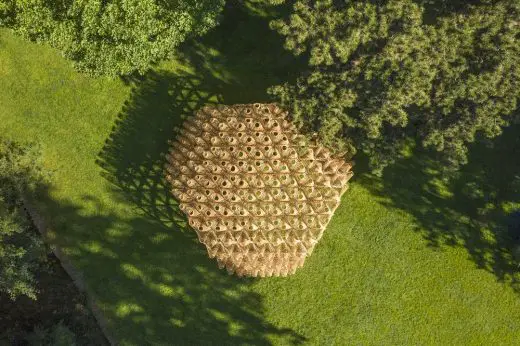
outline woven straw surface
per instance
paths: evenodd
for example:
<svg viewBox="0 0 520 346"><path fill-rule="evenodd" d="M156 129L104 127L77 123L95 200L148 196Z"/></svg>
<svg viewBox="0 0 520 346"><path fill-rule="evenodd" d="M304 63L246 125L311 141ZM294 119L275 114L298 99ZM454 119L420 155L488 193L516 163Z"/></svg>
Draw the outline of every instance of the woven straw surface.
<svg viewBox="0 0 520 346"><path fill-rule="evenodd" d="M172 142L166 167L167 177L172 186L172 193L180 202L180 207L186 214L192 228L197 232L199 240L206 246L209 256L217 259L218 266L240 276L285 276L293 273L302 266L306 257L311 254L336 209L352 175L350 164L341 159L332 157L329 151L319 145L307 143L286 117L287 113L271 103L244 105L205 107L184 123L182 131L176 141Z"/></svg>

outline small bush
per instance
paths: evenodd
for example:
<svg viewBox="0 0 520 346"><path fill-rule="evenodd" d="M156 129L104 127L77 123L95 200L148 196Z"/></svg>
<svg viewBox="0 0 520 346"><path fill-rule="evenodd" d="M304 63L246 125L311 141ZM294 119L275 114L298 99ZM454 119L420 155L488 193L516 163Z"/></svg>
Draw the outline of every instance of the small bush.
<svg viewBox="0 0 520 346"><path fill-rule="evenodd" d="M40 346L44 345L55 346L73 346L77 343L76 339L76 335L66 326L61 322L60 322L48 330L41 327L36 327L32 332L27 335L25 339L29 345Z"/></svg>
<svg viewBox="0 0 520 346"><path fill-rule="evenodd" d="M43 175L39 165L38 154L34 148L20 146L12 142L0 139L0 293L7 293L12 300L21 295L25 295L36 300L36 291L33 274L42 262L45 252L45 248L41 240L34 231L23 207L22 195L30 190L35 188L42 179Z"/></svg>

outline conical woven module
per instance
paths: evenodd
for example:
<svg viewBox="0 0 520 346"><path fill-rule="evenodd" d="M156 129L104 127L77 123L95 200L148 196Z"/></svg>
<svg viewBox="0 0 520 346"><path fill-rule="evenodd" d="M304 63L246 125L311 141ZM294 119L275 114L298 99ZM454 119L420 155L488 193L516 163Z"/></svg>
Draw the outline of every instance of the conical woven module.
<svg viewBox="0 0 520 346"><path fill-rule="evenodd" d="M350 164L341 159L332 157L328 150L316 144L306 142L287 118L287 114L273 104L253 104L247 105L204 107L183 124L182 131L176 141L172 142L166 167L167 177L172 186L172 193L180 202L180 208L186 213L189 223L197 233L199 239L207 248L209 256L217 259L218 266L240 276L285 276L293 273L301 266L319 240L338 205L352 175Z"/></svg>

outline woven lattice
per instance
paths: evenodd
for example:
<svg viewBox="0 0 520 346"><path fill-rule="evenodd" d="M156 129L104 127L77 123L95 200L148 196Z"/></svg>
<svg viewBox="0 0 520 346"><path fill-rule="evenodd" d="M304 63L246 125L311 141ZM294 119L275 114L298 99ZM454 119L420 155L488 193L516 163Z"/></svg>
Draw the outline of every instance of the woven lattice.
<svg viewBox="0 0 520 346"><path fill-rule="evenodd" d="M186 214L190 224L197 233L200 241L206 246L209 256L217 259L219 267L241 276L284 276L294 273L303 263L321 237L337 206L351 176L351 165L340 159L333 158L327 149L312 143L306 143L287 118L287 114L275 105L254 104L229 106L205 107L184 123L180 137L172 143L166 168L168 181L172 184L172 193L180 202L180 207Z"/></svg>

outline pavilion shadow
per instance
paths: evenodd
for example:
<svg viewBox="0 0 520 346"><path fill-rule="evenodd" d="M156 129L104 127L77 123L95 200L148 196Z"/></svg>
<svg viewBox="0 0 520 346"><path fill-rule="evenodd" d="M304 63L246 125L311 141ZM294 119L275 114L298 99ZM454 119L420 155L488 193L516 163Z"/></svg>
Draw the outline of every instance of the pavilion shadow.
<svg viewBox="0 0 520 346"><path fill-rule="evenodd" d="M131 221L131 237L117 244L117 249L111 249L112 254L126 253L125 247L131 247L134 253L131 258L114 260L113 266L128 262L133 264L122 270L142 272L147 279L142 281L141 288L128 286L122 298L134 300L137 306L147 306L149 312L158 315L144 323L156 335L171 334L176 343L231 344L270 344L269 335L281 338L287 343L298 344L305 341L304 337L289 329L279 328L263 320L262 297L247 288L255 280L235 278L218 269L216 262L208 258L203 245L198 243L194 232L188 228L184 215L179 211L177 201L172 197L164 172L165 154L168 150L168 140L174 138L175 132L184 120L205 104L222 102L220 81L204 79L187 74L176 74L164 71L152 72L143 79L134 83L134 88L99 156L98 163L103 170L103 175L111 184L115 195L137 207L143 216ZM139 298L134 297L150 283L154 286L165 285L183 293L181 298L145 294ZM153 268L148 274L144 268ZM107 265L106 260L99 265Z"/></svg>

